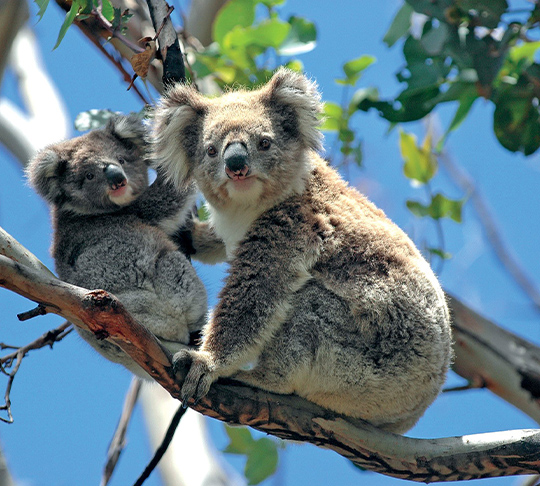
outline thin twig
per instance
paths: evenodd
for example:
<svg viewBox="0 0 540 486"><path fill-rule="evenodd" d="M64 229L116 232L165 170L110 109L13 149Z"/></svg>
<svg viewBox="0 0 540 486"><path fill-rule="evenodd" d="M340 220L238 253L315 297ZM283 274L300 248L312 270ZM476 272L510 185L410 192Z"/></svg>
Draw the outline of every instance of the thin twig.
<svg viewBox="0 0 540 486"><path fill-rule="evenodd" d="M0 371L9 377L4 396L4 405L0 406L0 411L6 411L8 419L0 417L0 420L7 423L13 423L13 418L11 408L10 394L13 382L22 362L22 360L30 350L39 349L49 345L52 349L53 344L60 341L74 329L69 321L65 323L53 330L47 332L37 339L30 343L24 346L17 348L0 342L0 349L15 349L15 351L7 355L0 358Z"/></svg>
<svg viewBox="0 0 540 486"><path fill-rule="evenodd" d="M181 404L173 417L162 442L156 451L153 457L143 472L134 484L134 486L141 486L144 482L147 479L158 464L167 450L173 438L180 421L187 410Z"/></svg>
<svg viewBox="0 0 540 486"><path fill-rule="evenodd" d="M134 408L138 398L142 382L139 378L133 377L124 401L124 404L118 425L116 429L108 449L107 458L103 473L102 479L100 485L105 486L107 485L111 477L126 443L125 439L128 425L131 419Z"/></svg>
<svg viewBox="0 0 540 486"><path fill-rule="evenodd" d="M525 271L514 256L508 249L503 239L495 221L488 207L474 183L471 177L467 174L465 170L457 165L447 153L443 152L439 158L452 180L466 192L470 197L488 239L499 261L533 303L536 309L540 311L540 294L534 282Z"/></svg>

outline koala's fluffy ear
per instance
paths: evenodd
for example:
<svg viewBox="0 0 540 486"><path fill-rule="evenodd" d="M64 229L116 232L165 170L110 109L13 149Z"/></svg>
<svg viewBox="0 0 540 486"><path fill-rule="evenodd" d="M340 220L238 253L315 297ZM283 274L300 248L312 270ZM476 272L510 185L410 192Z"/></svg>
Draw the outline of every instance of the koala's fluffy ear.
<svg viewBox="0 0 540 486"><path fill-rule="evenodd" d="M36 155L27 166L26 171L27 178L31 186L48 202L54 204L60 204L64 193L61 187L60 180L67 168L67 161L61 158L60 154L50 148L45 148Z"/></svg>
<svg viewBox="0 0 540 486"><path fill-rule="evenodd" d="M199 146L199 135L204 117L207 111L206 99L194 87L179 83L171 88L165 95L154 114L154 121L152 133L152 157L158 167L163 169L176 186L181 187L188 183L191 177L192 169L192 161L196 154Z"/></svg>
<svg viewBox="0 0 540 486"><path fill-rule="evenodd" d="M309 148L318 151L322 150L322 134L318 128L320 121L319 116L322 110L321 96L315 83L303 75L282 67L273 76L267 84L261 90L262 99L269 107L280 111L289 110L295 120L294 127Z"/></svg>
<svg viewBox="0 0 540 486"><path fill-rule="evenodd" d="M144 146L146 142L146 137L147 135L145 127L140 116L136 114L124 115L113 114L109 120L105 128L106 132L108 130L114 136L120 140L126 140L140 147Z"/></svg>

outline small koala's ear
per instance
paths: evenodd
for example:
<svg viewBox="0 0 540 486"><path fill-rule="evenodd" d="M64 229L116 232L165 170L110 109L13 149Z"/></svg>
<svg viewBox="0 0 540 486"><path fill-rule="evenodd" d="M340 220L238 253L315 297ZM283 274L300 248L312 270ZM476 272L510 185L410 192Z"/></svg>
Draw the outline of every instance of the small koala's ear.
<svg viewBox="0 0 540 486"><path fill-rule="evenodd" d="M318 151L322 150L322 133L318 128L321 122L319 115L322 111L321 96L317 88L317 84L303 75L288 69L280 67L270 80L261 90L261 95L264 102L273 109L283 112L286 123L290 123L292 131L297 133L305 142L308 147Z"/></svg>
<svg viewBox="0 0 540 486"><path fill-rule="evenodd" d="M30 162L25 170L26 176L30 185L35 189L37 193L50 203L58 204L62 198L63 192L60 184L60 180L67 169L67 160L62 159L59 153L50 148L45 148L36 155Z"/></svg>
<svg viewBox="0 0 540 486"><path fill-rule="evenodd" d="M193 162L199 147L199 140L203 119L207 112L207 100L193 87L179 83L169 89L155 110L151 138L151 150L153 162L164 171L167 176L178 188L187 184L191 178Z"/></svg>
<svg viewBox="0 0 540 486"><path fill-rule="evenodd" d="M133 113L128 115L123 115L113 114L109 120L105 128L105 131L110 131L111 134L120 140L128 141L140 147L144 146L146 142L147 132L142 120L138 114Z"/></svg>

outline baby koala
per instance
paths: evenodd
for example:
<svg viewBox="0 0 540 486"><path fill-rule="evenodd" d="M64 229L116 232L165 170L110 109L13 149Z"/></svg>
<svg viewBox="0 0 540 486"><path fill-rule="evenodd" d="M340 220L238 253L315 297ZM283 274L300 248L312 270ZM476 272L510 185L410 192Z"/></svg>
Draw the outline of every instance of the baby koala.
<svg viewBox="0 0 540 486"><path fill-rule="evenodd" d="M281 68L264 87L254 91L229 92L218 98L205 98L192 87L179 85L169 90L155 113L153 156L180 189L195 181L207 200L211 227L225 243L231 268L219 301L203 333L203 344L198 351L180 351L175 357L176 365L190 368L182 389L183 401L201 399L218 377L230 377L274 393L296 394L333 411L366 420L386 430L402 433L411 428L439 393L452 357L450 322L445 296L434 274L411 240L367 199L350 186L318 155L322 136L318 129L321 101L315 85L303 76Z"/></svg>
<svg viewBox="0 0 540 486"><path fill-rule="evenodd" d="M200 330L206 319L207 301L205 289L188 259L169 238L185 221L196 197L194 186L184 186L179 192L161 176L149 187L148 160L145 155L145 128L137 115L124 116L114 115L105 128L45 148L32 160L27 169L27 175L32 186L50 204L54 230L52 250L58 276L64 281L90 289L102 288L116 295L138 322L155 334L173 353L189 344L190 334ZM150 378L129 356L111 342L97 339L92 332L75 327L80 335L109 360L120 363L141 377Z"/></svg>

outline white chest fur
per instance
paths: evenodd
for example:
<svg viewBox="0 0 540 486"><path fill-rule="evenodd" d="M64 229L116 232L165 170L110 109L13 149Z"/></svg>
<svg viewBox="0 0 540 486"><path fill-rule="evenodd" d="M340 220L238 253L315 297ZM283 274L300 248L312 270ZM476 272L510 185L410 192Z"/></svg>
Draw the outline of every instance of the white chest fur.
<svg viewBox="0 0 540 486"><path fill-rule="evenodd" d="M261 208L243 207L237 207L227 210L221 210L208 206L210 217L210 221L216 233L224 242L226 247L227 257L231 258L240 241L242 240L252 224L262 213L265 210Z"/></svg>

